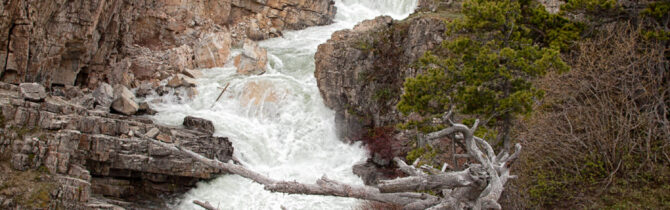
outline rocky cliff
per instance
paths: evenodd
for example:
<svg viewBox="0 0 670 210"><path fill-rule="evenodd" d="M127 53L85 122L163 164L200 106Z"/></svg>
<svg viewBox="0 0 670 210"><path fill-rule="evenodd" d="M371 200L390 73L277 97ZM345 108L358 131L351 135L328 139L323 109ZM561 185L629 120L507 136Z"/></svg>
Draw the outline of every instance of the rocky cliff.
<svg viewBox="0 0 670 210"><path fill-rule="evenodd" d="M315 56L316 64L315 75L317 79L319 89L326 105L336 111L336 123L338 130L345 139L352 140L360 140L371 128L393 125L399 122L400 115L395 107L402 92L402 85L406 77L416 76L417 70L411 65L426 52L442 42L445 30L444 18L439 16L423 15L416 13L406 20L396 21L386 16L379 17L359 23L354 29L335 32L327 42L319 46L318 50Z"/></svg>
<svg viewBox="0 0 670 210"><path fill-rule="evenodd" d="M233 148L227 138L212 136L214 128L209 121L190 117L185 120L184 127L170 127L153 124L150 119L140 116L125 116L92 109L91 96L73 87L68 89L66 97L48 95L44 92L26 90L24 83L20 87L0 82L0 134L0 167L2 180L0 190L0 208L45 208L88 209L122 207L131 207L139 202L150 201L158 196L184 192L195 185L199 180L212 178L221 171L205 166L187 157L173 154L164 148L150 143L146 138L152 138L168 143L176 144L209 157L224 161L232 160ZM35 187L21 186L17 180L22 180L17 173L29 173L37 173L34 180L28 179L24 181ZM41 189L36 192L33 188Z"/></svg>
<svg viewBox="0 0 670 210"><path fill-rule="evenodd" d="M196 1L174 0L139 1L115 0L54 0L50 1L8 0L0 4L0 81L16 84L24 82L36 82L44 84L48 88L55 86L82 85L96 88L99 82L124 85L130 88L139 86L138 80L163 79L169 75L188 69L221 66L226 62L231 44L239 46L246 37L257 40L280 35L283 29L300 29L308 26L330 24L335 14L335 8L332 0L305 1L301 0L202 0Z"/></svg>

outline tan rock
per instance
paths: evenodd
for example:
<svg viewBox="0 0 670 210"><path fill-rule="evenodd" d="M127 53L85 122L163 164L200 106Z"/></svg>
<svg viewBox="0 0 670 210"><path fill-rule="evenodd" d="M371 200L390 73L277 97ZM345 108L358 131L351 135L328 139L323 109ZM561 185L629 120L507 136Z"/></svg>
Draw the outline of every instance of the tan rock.
<svg viewBox="0 0 670 210"><path fill-rule="evenodd" d="M248 75L259 75L265 73L265 69L268 61L267 54L267 50L263 48L259 47L257 43L251 40L247 39L244 43L243 49L243 53L235 57L234 61L234 65L237 69L237 74Z"/></svg>
<svg viewBox="0 0 670 210"><path fill-rule="evenodd" d="M136 100L134 99L136 98L133 92L131 91L126 87L122 85L116 85L114 89L114 97L116 98L121 97L125 97L132 100Z"/></svg>
<svg viewBox="0 0 670 210"><path fill-rule="evenodd" d="M183 85L182 83L182 79L177 75L174 75L170 80L169 79L167 85L168 87L172 87L174 88L179 87Z"/></svg>
<svg viewBox="0 0 670 210"><path fill-rule="evenodd" d="M154 138L159 134L160 130L157 128L152 128L144 134L146 135L146 136L150 138Z"/></svg>
<svg viewBox="0 0 670 210"><path fill-rule="evenodd" d="M114 110L125 115L132 115L136 113L139 109L139 105L136 102L129 98L125 96L121 96L116 98L111 107Z"/></svg>
<svg viewBox="0 0 670 210"><path fill-rule="evenodd" d="M167 86L175 88L184 86L187 87L193 87L197 85L197 81L194 79L186 76L182 74L176 74L178 75L174 75L168 82Z"/></svg>
<svg viewBox="0 0 670 210"><path fill-rule="evenodd" d="M202 39L202 41L194 48L195 54L195 63L198 68L206 68L223 67L230 54L230 50L232 42L231 36L229 32L225 31L226 32L221 32L210 34Z"/></svg>

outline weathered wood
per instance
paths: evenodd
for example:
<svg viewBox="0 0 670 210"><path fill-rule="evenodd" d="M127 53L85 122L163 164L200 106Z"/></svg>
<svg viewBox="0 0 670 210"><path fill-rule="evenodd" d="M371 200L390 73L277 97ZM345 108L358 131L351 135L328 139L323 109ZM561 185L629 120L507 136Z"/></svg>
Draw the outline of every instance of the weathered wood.
<svg viewBox="0 0 670 210"><path fill-rule="evenodd" d="M199 206L208 210L218 210L218 209L214 207L210 204L208 203L210 202L203 202L198 200L194 200L193 203Z"/></svg>
<svg viewBox="0 0 670 210"><path fill-rule="evenodd" d="M227 84L219 95L215 101L212 105L211 108L215 106L215 105L220 99L229 86L230 84L231 83L227 83Z"/></svg>

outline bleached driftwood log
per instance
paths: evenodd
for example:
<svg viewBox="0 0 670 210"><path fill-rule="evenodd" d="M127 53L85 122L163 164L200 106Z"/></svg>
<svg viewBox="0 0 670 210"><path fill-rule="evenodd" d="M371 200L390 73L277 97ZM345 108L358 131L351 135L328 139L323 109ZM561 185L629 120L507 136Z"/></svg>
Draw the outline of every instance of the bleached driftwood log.
<svg viewBox="0 0 670 210"><path fill-rule="evenodd" d="M489 143L473 134L478 124L478 120L471 129L462 124L457 124L448 120L449 127L427 135L428 139L436 139L455 134L464 140L468 155L479 163L469 165L469 167L461 171L442 171L428 167L419 167L415 164L409 166L400 158L393 158L397 165L408 176L391 180L382 180L377 187L367 186L355 186L328 179L325 175L313 184L276 180L251 170L241 165L230 162L226 163L214 159L210 159L189 150L170 144L165 143L148 138L146 140L177 153L186 155L209 166L250 179L265 186L266 190L283 193L348 197L401 205L406 209L462 209L466 208L479 209L502 209L498 202L507 180L515 177L509 174L509 166L520 154L521 146L517 144L513 155L503 152L496 155ZM443 193L438 196L422 193L427 190Z"/></svg>

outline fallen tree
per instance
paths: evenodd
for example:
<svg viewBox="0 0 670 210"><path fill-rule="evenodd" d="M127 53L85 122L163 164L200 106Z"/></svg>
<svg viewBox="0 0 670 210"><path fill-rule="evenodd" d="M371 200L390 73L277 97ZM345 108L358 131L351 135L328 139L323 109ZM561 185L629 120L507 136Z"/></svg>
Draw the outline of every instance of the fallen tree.
<svg viewBox="0 0 670 210"><path fill-rule="evenodd" d="M301 183L294 181L288 181L276 180L251 170L242 165L231 162L222 162L215 159L209 159L199 154L172 144L165 143L139 135L144 139L178 154L183 154L212 167L247 178L265 186L266 190L283 193L348 197L400 205L407 209L502 209L498 202L507 180L515 177L509 174L509 166L520 154L521 146L517 143L513 154L503 151L496 155L490 144L484 140L473 135L478 125L478 119L470 129L467 125L453 123L449 118L450 113L444 116L449 126L442 130L428 134L427 139L432 140L446 137L453 134L465 142L467 156L479 163L470 164L465 170L445 172L446 166L440 171L429 166L417 167L418 160L411 165L406 164L402 159L396 157L394 160L399 168L409 176L390 180L383 180L376 186L355 186L329 179L325 175L313 184ZM214 208L205 203L196 200L198 205L208 209ZM430 191L439 193L441 195L432 195L425 192Z"/></svg>

